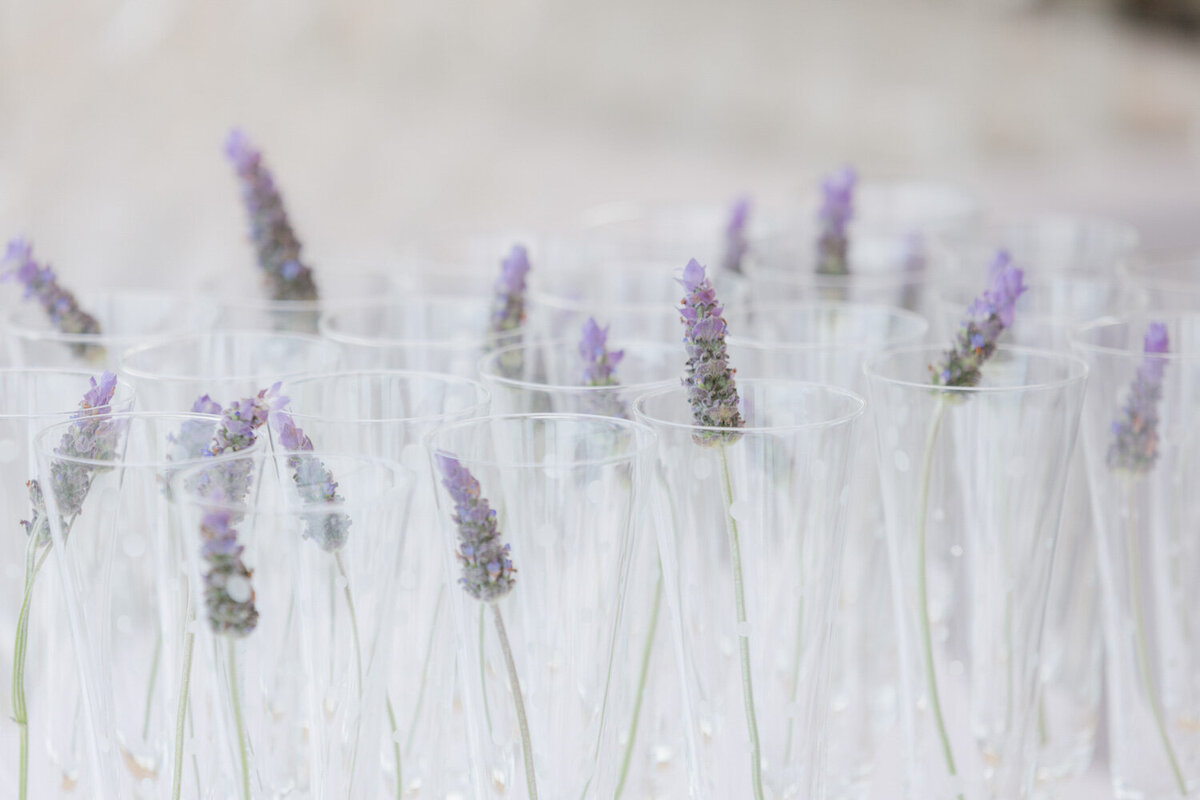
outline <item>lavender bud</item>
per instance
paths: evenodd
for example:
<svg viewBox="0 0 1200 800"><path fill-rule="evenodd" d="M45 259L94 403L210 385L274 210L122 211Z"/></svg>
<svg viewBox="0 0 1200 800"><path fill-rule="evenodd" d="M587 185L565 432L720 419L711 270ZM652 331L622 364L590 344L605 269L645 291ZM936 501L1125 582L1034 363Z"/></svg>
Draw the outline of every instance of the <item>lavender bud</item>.
<svg viewBox="0 0 1200 800"><path fill-rule="evenodd" d="M1109 468L1124 470L1137 474L1147 474L1155 465L1158 455L1158 440L1159 404L1161 399L1163 375L1167 360L1161 356L1169 352L1169 341L1166 326L1158 321L1148 324L1144 339L1144 357L1131 384L1127 400L1120 410L1119 418L1112 423L1113 440L1106 455Z"/></svg>
<svg viewBox="0 0 1200 800"><path fill-rule="evenodd" d="M458 527L459 543L457 557L462 566L463 573L459 582L472 597L484 602L493 602L506 596L515 584L515 570L509 557L509 545L502 543L496 520L496 512L490 508L488 501L482 497L480 484L460 462L450 454L440 452L435 454L435 461L443 483L455 505L454 521Z"/></svg>
<svg viewBox="0 0 1200 800"><path fill-rule="evenodd" d="M251 237L269 296L274 300L314 301L318 299L318 291L313 279L312 270L301 261L301 245L292 228L282 201L271 174L263 165L260 151L256 150L242 131L235 129L229 133L225 143L225 153L234 166L241 183L243 201L250 220Z"/></svg>
<svg viewBox="0 0 1200 800"><path fill-rule="evenodd" d="M254 603L255 595L251 580L253 572L247 568L242 559L243 548L238 542L237 533L232 524L231 513L228 509L211 508L205 512L201 522L202 556L207 563L204 578L205 603L210 625L215 633L235 637L243 637L254 631L259 616ZM218 493L211 498L220 503L224 498Z"/></svg>
<svg viewBox="0 0 1200 800"><path fill-rule="evenodd" d="M695 424L708 428L741 428L744 422L738 409L739 399L734 377L735 371L729 365L725 340L726 322L721 315L724 308L717 302L715 291L706 275L705 268L692 258L684 269L678 281L689 294L682 300L680 312L685 328L684 341L688 357L684 381ZM701 431L693 435L697 444L714 444L731 441L738 435L734 432L724 433Z"/></svg>
<svg viewBox="0 0 1200 800"><path fill-rule="evenodd" d="M299 455L313 450L312 441L295 423L291 415L283 411L276 411L271 416L271 424L279 438L280 444L292 453L287 460L301 499L307 504L327 503L331 504L344 502L344 498L337 492L338 483L334 480L332 474L320 459L314 456ZM304 512L303 519L305 529L303 538L312 539L323 551L332 552L340 549L347 541L351 519L347 514L340 512Z"/></svg>
<svg viewBox="0 0 1200 800"><path fill-rule="evenodd" d="M953 387L969 387L978 385L982 377L981 367L995 352L998 338L1013 323L1016 302L1026 288L1023 283L1023 271L1013 266L1009 254L1002 250L997 252L990 267L989 286L968 308L953 347L945 353L942 362L936 367L930 366L934 385Z"/></svg>
<svg viewBox="0 0 1200 800"><path fill-rule="evenodd" d="M725 248L722 259L722 268L733 273L744 274L743 260L749 248L746 232L746 227L751 206L751 200L747 197L743 197L736 200L732 207L725 232Z"/></svg>
<svg viewBox="0 0 1200 800"><path fill-rule="evenodd" d="M853 215L853 197L857 176L853 168L845 167L823 178L821 187L822 193L822 202L818 212L819 232L817 244L817 272L821 274L848 274L848 249L847 226Z"/></svg>
<svg viewBox="0 0 1200 800"><path fill-rule="evenodd" d="M24 297L36 299L48 316L53 326L65 334L97 334L101 333L98 321L80 308L73 294L61 286L53 270L47 265L40 265L32 257L31 245L25 240L18 238L9 242L4 256L0 261L0 265L13 264L8 270L0 270L0 281L16 281L24 285ZM74 343L69 346L76 356L93 360L104 360L104 349L98 345Z"/></svg>

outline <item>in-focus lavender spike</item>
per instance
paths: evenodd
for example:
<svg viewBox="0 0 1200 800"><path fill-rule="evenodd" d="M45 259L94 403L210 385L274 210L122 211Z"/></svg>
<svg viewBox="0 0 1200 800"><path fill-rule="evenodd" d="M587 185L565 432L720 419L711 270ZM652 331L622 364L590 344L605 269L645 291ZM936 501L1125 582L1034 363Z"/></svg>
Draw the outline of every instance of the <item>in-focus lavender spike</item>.
<svg viewBox="0 0 1200 800"><path fill-rule="evenodd" d="M462 566L462 574L459 581L468 594L481 601L490 603L505 597L515 586L515 569L509 556L510 547L502 541L497 524L496 513L481 494L480 484L466 467L450 454L441 452L435 454L435 461L443 483L455 505L454 520L458 528L459 545L457 556Z"/></svg>
<svg viewBox="0 0 1200 800"><path fill-rule="evenodd" d="M678 281L688 293L681 303L680 314L685 327L684 341L687 354L685 385L695 424L707 428L741 428L744 423L738 407L739 397L734 378L735 370L729 366L725 337L727 328L715 292L703 266L692 258L684 269ZM737 437L735 432L700 431L693 435L698 444L712 444L729 441Z"/></svg>
<svg viewBox="0 0 1200 800"><path fill-rule="evenodd" d="M982 376L981 367L995 352L999 336L1013 323L1016 302L1026 288L1023 282L1023 271L1013 265L1008 253L1002 250L997 252L990 267L989 286L968 308L953 347L946 352L942 360L936 367L931 365L932 380L935 385L951 387L970 387L978 385Z"/></svg>

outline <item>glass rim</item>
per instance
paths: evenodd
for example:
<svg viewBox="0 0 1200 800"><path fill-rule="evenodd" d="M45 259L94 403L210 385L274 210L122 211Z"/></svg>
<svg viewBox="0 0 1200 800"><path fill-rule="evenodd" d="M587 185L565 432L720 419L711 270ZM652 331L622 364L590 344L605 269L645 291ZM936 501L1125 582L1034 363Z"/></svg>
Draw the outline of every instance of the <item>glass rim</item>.
<svg viewBox="0 0 1200 800"><path fill-rule="evenodd" d="M386 505L399 493L416 488L417 482L414 471L392 459L338 451L269 451L259 446L251 449L183 462L181 468L172 473L168 482L171 487L171 500L193 506L237 512L248 516L289 516L314 512L333 513ZM249 459L259 462L285 463L296 455L318 458L324 463L328 461L356 462L383 469L394 478L392 485L363 499L332 501L319 500L301 501L295 504L277 503L264 506L244 500L236 501L225 499L217 500L199 495L195 490L176 490L190 475L199 473L209 466Z"/></svg>
<svg viewBox="0 0 1200 800"><path fill-rule="evenodd" d="M422 437L422 442L429 454L445 453L465 463L496 467L521 469L542 468L548 466L545 461L531 462L478 458L468 458L436 446L436 440L472 426L491 426L497 423L524 422L571 422L602 423L607 426L626 429L636 441L636 446L624 453L612 456L556 462L556 466L568 467L601 466L628 461L635 461L656 446L657 437L651 427L638 421L620 417L588 414L562 413L518 413L514 414L495 414L449 423L428 432Z"/></svg>
<svg viewBox="0 0 1200 800"><path fill-rule="evenodd" d="M748 425L737 428L706 426L668 420L650 414L645 411L645 406L648 401L676 392L686 395L686 387L678 385L660 388L644 393L633 401L634 414L639 418L647 420L654 425L680 430L728 435L732 433L743 434L766 434L799 431L820 428L834 428L853 422L865 413L866 399L855 392L836 385L782 378L751 378L738 381L741 386L769 384L781 384L819 390L828 395L840 396L856 404L853 410L825 419L786 425Z"/></svg>
<svg viewBox="0 0 1200 800"><path fill-rule="evenodd" d="M1051 390L1086 381L1090 368L1085 360L1065 350L1053 350L1015 345L997 345L997 352L1015 353L1071 365L1071 374L1051 380L1020 383L1000 386L944 386L907 379L896 378L884 375L878 369L879 365L894 357L919 352L926 352L941 357L947 352L947 344L922 345L887 349L875 354L864 362L863 368L868 379L875 379L892 385L950 394L994 394Z"/></svg>
<svg viewBox="0 0 1200 800"><path fill-rule="evenodd" d="M0 376L17 375L79 377L86 386L89 378L98 378L105 370L96 371L72 367L55 368L51 367L22 367L6 366L0 368ZM21 413L8 412L0 405L0 419L7 420L46 417L55 417L80 411L78 398L72 408L56 411ZM110 407L119 397L122 402L132 402L136 396L135 389L118 373L113 399L109 403Z"/></svg>
<svg viewBox="0 0 1200 800"><path fill-rule="evenodd" d="M455 411L415 416L345 417L330 417L296 411L289 405L286 411L293 419L338 423L366 422L373 423L419 423L450 419L457 419L460 415L469 414L475 409L489 407L491 394L486 385L480 381L448 373L441 373L424 370L373 368L357 370L352 369L313 373L307 373L300 377L284 383L283 391L288 391L291 386L350 376L380 376L406 378L417 378L443 384L456 384L474 390L475 400L468 406Z"/></svg>
<svg viewBox="0 0 1200 800"><path fill-rule="evenodd" d="M1098 344L1083 340L1083 336L1103 329L1111 330L1124 327L1132 331L1135 322L1161 322L1168 325L1172 320L1191 319L1200 324L1200 312L1163 310L1159 312L1145 311L1115 315L1108 315L1072 326L1068 331L1068 341L1071 347L1090 353L1116 356L1141 358L1146 355L1143 348L1144 331L1134 340L1140 344L1136 347L1120 347ZM1200 351L1189 353L1168 350L1164 353L1153 353L1155 359L1167 362L1177 362L1200 361Z"/></svg>
<svg viewBox="0 0 1200 800"><path fill-rule="evenodd" d="M188 333L183 335L176 334L129 348L121 353L118 370L120 374L133 378L156 381L184 382L202 380L217 382L245 381L255 379L257 375L241 374L229 374L211 375L201 374L159 373L148 371L143 367L129 366L131 360L157 348L209 339L255 338L260 339L273 338L290 340L325 349L337 361L340 354L336 344L317 335L256 329L232 329ZM301 369L296 371L273 373L268 376L271 383L311 374L312 369Z"/></svg>
<svg viewBox="0 0 1200 800"><path fill-rule="evenodd" d="M1141 254L1126 260L1122 274L1124 278L1138 287L1158 289L1174 289L1194 293L1200 293L1200 251L1191 251L1157 255L1149 254ZM1194 278L1172 273L1163 274L1154 270L1178 268L1189 267L1196 273Z"/></svg>
<svg viewBox="0 0 1200 800"><path fill-rule="evenodd" d="M747 274L752 285L761 280L767 280L793 287L848 288L858 285L877 288L917 286L930 282L934 272L932 265L928 264L914 268L899 264L886 269L866 271L852 269L844 274L824 274L808 269L767 265L753 257L747 265ZM850 260L853 266L854 259L851 253Z"/></svg>
<svg viewBox="0 0 1200 800"><path fill-rule="evenodd" d="M26 317L44 318L44 310L23 302L10 308L0 311L0 326L14 336L24 339L62 342L72 344L102 345L106 342L119 343L123 341L154 343L161 339L175 337L192 330L191 324L180 323L178 328L168 326L166 330L147 333L115 333L102 331L98 333L71 333L52 328L38 328L26 322ZM127 289L109 290L97 293L97 297L108 298L116 297L139 298L147 300L167 298L183 306L187 304L189 296L183 292L131 287Z"/></svg>
<svg viewBox="0 0 1200 800"><path fill-rule="evenodd" d="M140 460L132 462L128 461L122 456L115 456L110 459L101 459L59 454L50 446L50 441L57 438L51 434L61 435L62 431L74 424L78 420L66 419L44 427L34 436L34 451L56 461L96 467L110 467L118 466L139 468L156 467L166 464L186 465L202 461L206 461L225 456L203 456L176 461L160 460ZM98 419L110 421L122 421L176 419L182 422L191 420L219 423L223 417L219 414L210 414L199 412L162 412L125 411L96 414L81 419ZM262 437L258 437L255 442L261 441Z"/></svg>
<svg viewBox="0 0 1200 800"><path fill-rule="evenodd" d="M230 270L215 275L211 275L197 285L197 290L200 295L218 307L245 309L249 308L301 312L311 311L318 312L332 304L352 304L357 301L351 297L344 297L339 300L281 300L228 291L221 291L218 287L223 277L243 275L243 270ZM339 268L337 278L353 280L379 278L385 283L389 291L393 291L397 288L394 276L388 270L366 269L349 269ZM377 295L364 296L363 300L377 299Z"/></svg>
<svg viewBox="0 0 1200 800"><path fill-rule="evenodd" d="M654 387L661 383L675 383L679 377L648 381L601 386L569 384L543 383L525 379L510 378L484 369L485 365L490 366L506 355L519 352L524 353L536 348L565 346L571 348L578 346L578 340L562 338L529 342L519 342L496 349L480 357L476 367L481 378L507 387L562 394L593 394L610 393ZM611 344L618 349L623 346L659 348L665 351L682 352L677 345L653 339L631 339L616 340Z"/></svg>
<svg viewBox="0 0 1200 800"><path fill-rule="evenodd" d="M901 307L878 303L861 303L850 301L801 301L775 301L768 303L751 303L742 308L735 309L731 314L753 316L778 310L790 311L799 310L820 312L823 308L839 312L846 310L872 312L893 320L900 320L911 329L898 336L889 336L875 342L835 342L773 341L759 338L751 334L729 334L730 345L779 348L786 351L829 350L874 350L895 346L904 341L918 341L929 333L931 322L921 314ZM850 318L862 318L853 313Z"/></svg>
<svg viewBox="0 0 1200 800"><path fill-rule="evenodd" d="M375 335L349 332L332 328L330 320L348 312L403 306L419 303L435 307L460 306L465 302L479 301L484 304L490 303L490 298L484 295L459 296L444 294L430 294L407 298L389 299L331 304L323 309L318 319L318 331L320 336L334 342L369 347L391 347L409 345L418 345L428 348L452 348L468 346L473 347L492 341L505 341L506 337L518 337L530 328L528 320L520 326L498 333L492 333L486 330L459 338L449 338L444 335L423 338L408 336Z"/></svg>

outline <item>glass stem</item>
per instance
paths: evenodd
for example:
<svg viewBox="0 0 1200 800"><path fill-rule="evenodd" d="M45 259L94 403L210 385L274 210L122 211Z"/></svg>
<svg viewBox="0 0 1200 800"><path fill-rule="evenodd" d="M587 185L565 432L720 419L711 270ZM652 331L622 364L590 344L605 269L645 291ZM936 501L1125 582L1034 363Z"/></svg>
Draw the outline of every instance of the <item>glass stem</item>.
<svg viewBox="0 0 1200 800"><path fill-rule="evenodd" d="M22 602L17 621L13 660L12 689L13 720L18 725L19 741L18 800L26 800L28 793L28 718L24 676L26 663L30 612L34 585L37 576L49 553L48 545L39 557L37 553L38 532L34 532L30 537L26 552L26 572Z"/></svg>
<svg viewBox="0 0 1200 800"><path fill-rule="evenodd" d="M244 800L251 800L248 747L239 697L235 641L228 641L229 657L228 669L229 673L230 692L241 772L242 795Z"/></svg>
<svg viewBox="0 0 1200 800"><path fill-rule="evenodd" d="M522 741L522 747L528 794L528 800L537 800L538 796L533 761L532 745L523 696L510 644L498 604L491 603L494 622L505 660L517 715Z"/></svg>
<svg viewBox="0 0 1200 800"><path fill-rule="evenodd" d="M400 745L397 739L398 730L394 708L389 695L385 696L387 711L391 733L393 753L396 767L396 794L397 800L401 800L403 793L402 766Z"/></svg>
<svg viewBox="0 0 1200 800"><path fill-rule="evenodd" d="M150 721L153 704L153 692L156 684L163 642L161 631L157 632L148 682L144 710L142 738L146 739L149 734Z"/></svg>
<svg viewBox="0 0 1200 800"><path fill-rule="evenodd" d="M753 690L748 635L745 629L748 622L746 606L739 534L736 520L732 517L732 485L725 445L719 445L725 499L734 593L738 625L737 635L745 714L751 749L751 775L754 800L764 800L761 748Z"/></svg>
<svg viewBox="0 0 1200 800"><path fill-rule="evenodd" d="M658 577L656 583L650 617L644 642L638 680L628 738L623 756L617 785L614 794L614 800L621 797L626 781L636 741L641 709L643 702L662 598L662 576L660 564Z"/></svg>
<svg viewBox="0 0 1200 800"><path fill-rule="evenodd" d="M1130 580L1130 597L1134 623L1138 668L1159 736L1161 740L1175 780L1181 796L1187 797L1188 792L1186 783L1167 732L1163 710L1156 691L1150 667L1143 606L1142 602L1140 573L1141 569L1136 508L1136 490L1134 480L1129 481L1128 529L1126 543Z"/></svg>
<svg viewBox="0 0 1200 800"><path fill-rule="evenodd" d="M927 584L927 557L926 552L928 507L933 459L937 441L946 407L944 401L939 398L929 429L923 458L917 521L917 587L924 670L928 694L949 776L957 776L957 771L941 706L934 662ZM960 792L957 797L962 800L963 796Z"/></svg>

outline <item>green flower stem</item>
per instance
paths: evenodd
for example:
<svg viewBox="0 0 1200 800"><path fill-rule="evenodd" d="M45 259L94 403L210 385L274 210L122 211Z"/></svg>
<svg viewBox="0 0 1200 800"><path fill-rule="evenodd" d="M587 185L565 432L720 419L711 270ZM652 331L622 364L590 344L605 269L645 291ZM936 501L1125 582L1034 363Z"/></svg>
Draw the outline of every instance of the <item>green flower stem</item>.
<svg viewBox="0 0 1200 800"><path fill-rule="evenodd" d="M356 610L351 591L349 578L346 572L340 552L336 552L334 556L338 572L345 583L343 590L350 622L357 670L358 688L358 696L361 701L364 680L362 660L362 651ZM355 738L352 751L350 780L352 785L357 761L360 728L356 725Z"/></svg>
<svg viewBox="0 0 1200 800"><path fill-rule="evenodd" d="M153 694L156 683L163 642L161 630L156 633L156 637L147 688L142 733L142 738L147 739L149 732L150 720L153 702Z"/></svg>
<svg viewBox="0 0 1200 800"><path fill-rule="evenodd" d="M398 730L394 708L389 695L385 695L386 705L390 728L393 752L396 768L396 794L397 800L401 800L403 795L402 764L400 746L396 738Z"/></svg>
<svg viewBox="0 0 1200 800"><path fill-rule="evenodd" d="M747 616L739 535L737 524L731 513L733 504L732 485L725 446L719 445L726 509L726 517L733 574L735 602L738 622L738 640L744 704L747 727L751 746L751 775L754 800L764 800L761 748L753 690L748 637L744 630L748 620Z"/></svg>
<svg viewBox="0 0 1200 800"><path fill-rule="evenodd" d="M505 660L508 673L522 740L522 747L528 794L528 800L539 800L534 769L531 739L522 692L520 686L517 670L501 613L498 604L491 603L494 622Z"/></svg>
<svg viewBox="0 0 1200 800"><path fill-rule="evenodd" d="M933 459L937 440L946 408L945 401L939 398L928 433L922 467L917 523L917 587L925 679L936 726L948 772L952 776L957 776L957 771L941 706L934 662L927 587L927 558L926 551L928 507ZM960 793L959 800L964 796Z"/></svg>
<svg viewBox="0 0 1200 800"><path fill-rule="evenodd" d="M177 711L171 800L179 800L181 794L184 742L184 727L187 716L190 687L190 674L193 656L195 635L192 628L195 624L195 615L185 614L187 619L183 666L181 674L180 690Z"/></svg>
<svg viewBox="0 0 1200 800"><path fill-rule="evenodd" d="M47 545L41 554L37 553L39 537L36 532L29 537L26 552L26 564L23 597L18 618L14 647L12 686L13 720L18 725L19 743L18 800L26 800L28 793L28 718L24 676L26 666L30 612L35 581L50 551Z"/></svg>
<svg viewBox="0 0 1200 800"><path fill-rule="evenodd" d="M236 654L236 643L230 639L228 643L229 657L228 668L229 672L230 694L234 718L241 773L242 795L244 800L251 800L251 794L248 747L239 697Z"/></svg>
<svg viewBox="0 0 1200 800"><path fill-rule="evenodd" d="M1134 619L1137 659L1139 672L1161 741L1181 796L1187 797L1188 789L1166 729L1163 709L1153 682L1149 661L1140 576L1141 570L1136 509L1136 496L1135 483L1131 479L1129 483L1128 528L1126 540L1127 560L1130 578L1130 597Z"/></svg>
<svg viewBox="0 0 1200 800"><path fill-rule="evenodd" d="M656 582L650 617L644 642L637 686L628 739L622 759L618 781L614 795L614 800L621 797L624 789L636 741L641 709L643 702L660 609L662 594L662 577L660 564L659 575Z"/></svg>

